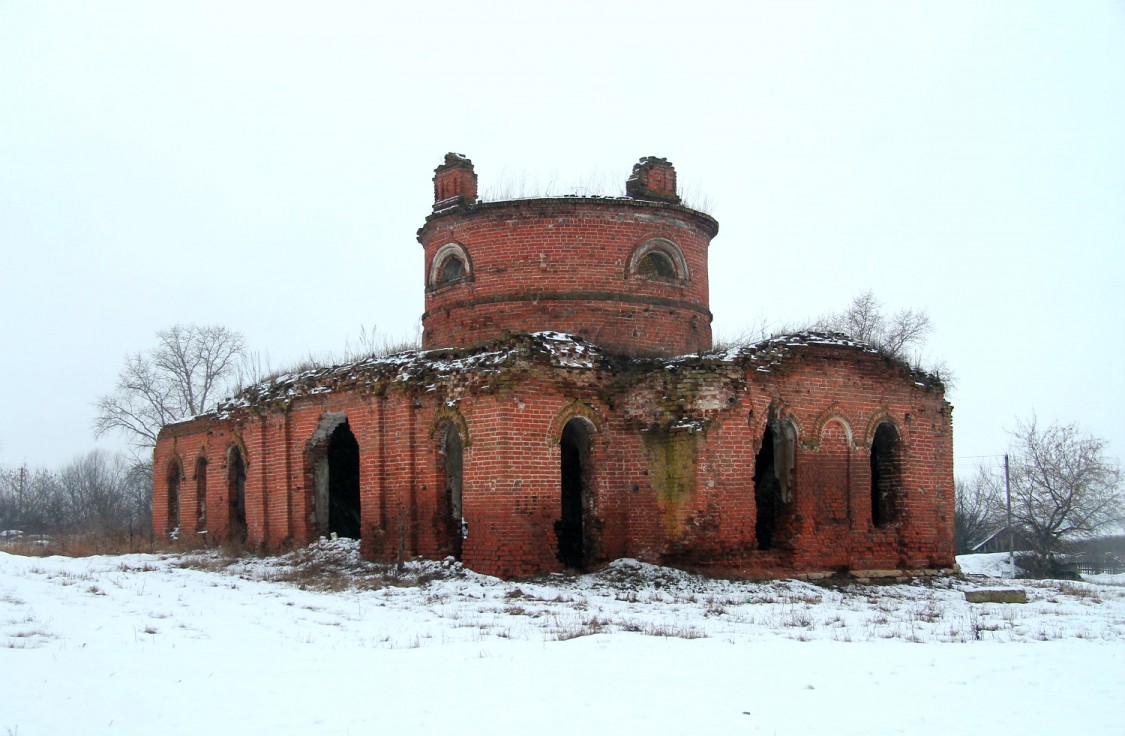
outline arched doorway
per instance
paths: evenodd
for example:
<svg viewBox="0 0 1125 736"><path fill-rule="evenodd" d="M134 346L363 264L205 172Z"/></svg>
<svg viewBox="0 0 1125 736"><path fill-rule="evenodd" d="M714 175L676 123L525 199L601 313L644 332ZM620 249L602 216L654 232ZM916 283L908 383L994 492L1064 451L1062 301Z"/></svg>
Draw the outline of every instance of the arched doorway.
<svg viewBox="0 0 1125 736"><path fill-rule="evenodd" d="M794 465L795 433L793 425L788 421L770 420L767 425L755 462L754 485L756 518L755 527L755 537L758 550L771 550L777 545L780 530L785 526L786 513L791 497L791 488Z"/></svg>
<svg viewBox="0 0 1125 736"><path fill-rule="evenodd" d="M587 554L585 509L587 505L592 471L590 460L590 430L585 420L576 417L569 420L564 427L560 441L561 519L555 524L558 543L558 558L564 567L581 571L585 570L588 563Z"/></svg>
<svg viewBox="0 0 1125 736"><path fill-rule="evenodd" d="M897 430L891 422L885 421L877 426L872 442L870 456L872 524L877 527L887 526L896 520L900 499L902 482L901 475L901 444Z"/></svg>
<svg viewBox="0 0 1125 736"><path fill-rule="evenodd" d="M778 510L780 503L780 486L775 469L775 434L772 425L767 425L755 463L754 487L756 516L755 531L757 550L770 550L773 545L773 538L776 527Z"/></svg>
<svg viewBox="0 0 1125 736"><path fill-rule="evenodd" d="M359 539L361 532L359 473L359 449L357 441L346 421L334 428L329 440L327 450L328 531L340 537Z"/></svg>
<svg viewBox="0 0 1125 736"><path fill-rule="evenodd" d="M448 512L446 520L447 532L452 554L457 560L461 559L465 527L462 498L463 460L463 441L456 423L448 422L443 435L441 451L443 464L446 493L446 505Z"/></svg>
<svg viewBox="0 0 1125 736"><path fill-rule="evenodd" d="M246 476L245 462L238 446L232 446L228 453L228 539L244 542L247 537L246 506L245 490Z"/></svg>

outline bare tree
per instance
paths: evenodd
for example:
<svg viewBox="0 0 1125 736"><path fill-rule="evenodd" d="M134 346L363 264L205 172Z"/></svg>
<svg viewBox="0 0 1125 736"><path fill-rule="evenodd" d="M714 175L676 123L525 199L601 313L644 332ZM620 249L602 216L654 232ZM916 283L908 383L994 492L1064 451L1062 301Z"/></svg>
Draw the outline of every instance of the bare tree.
<svg viewBox="0 0 1125 736"><path fill-rule="evenodd" d="M158 343L153 349L128 356L114 391L99 398L95 403L98 413L94 424L95 436L99 437L111 431L122 431L138 449L153 449L159 429L166 424L203 413L230 387L229 382L236 374L239 361L246 351L243 335L222 326L193 325L175 325L157 333Z"/></svg>
<svg viewBox="0 0 1125 736"><path fill-rule="evenodd" d="M1036 547L1035 552L1041 560L1049 560L1067 541L1088 538L1107 530L1116 530L1125 519L1125 491L1122 487L1120 469L1104 455L1106 441L1088 435L1072 424L1040 428L1034 416L1029 422L1020 422L1011 434L1013 445L1011 452L1011 485L1013 521L1024 529Z"/></svg>
<svg viewBox="0 0 1125 736"><path fill-rule="evenodd" d="M132 463L123 481L123 492L127 513L125 521L126 529L130 535L143 534L152 535L152 504L153 466L152 457Z"/></svg>
<svg viewBox="0 0 1125 736"><path fill-rule="evenodd" d="M45 521L54 479L51 474L43 470L33 470L25 465L15 469L0 469L0 529L11 529L34 532L42 532Z"/></svg>
<svg viewBox="0 0 1125 736"><path fill-rule="evenodd" d="M856 339L872 344L892 358L909 359L911 352L921 348L932 329L932 323L925 311L909 309L900 310L892 315L885 315L883 305L870 290L855 296L850 305L841 312L831 314L816 321L814 328L842 332Z"/></svg>
<svg viewBox="0 0 1125 736"><path fill-rule="evenodd" d="M869 290L854 297L845 310L824 315L810 321L772 325L764 317L756 324L735 336L716 336L712 352L721 352L750 345L768 337L809 331L842 333L853 339L867 343L887 357L911 364L914 369L926 372L943 383L946 388L953 388L955 377L953 371L942 361L923 360L922 353L928 336L933 330L932 322L924 310L902 309L892 314L885 313L883 303Z"/></svg>
<svg viewBox="0 0 1125 736"><path fill-rule="evenodd" d="M95 450L72 461L57 471L24 467L11 470L0 468L0 529L17 529L31 533L118 532L125 531L134 534L147 533L151 525L151 462L132 462L121 455Z"/></svg>
<svg viewBox="0 0 1125 736"><path fill-rule="evenodd" d="M66 518L72 530L105 532L122 527L129 515L124 490L124 482L128 472L128 465L121 456L95 450L76 459L62 469L60 477L67 506Z"/></svg>
<svg viewBox="0 0 1125 736"><path fill-rule="evenodd" d="M959 478L955 481L955 538L958 554L969 553L974 547L987 539L1004 521L1005 504L1000 483L982 467L978 467L977 474L967 481Z"/></svg>

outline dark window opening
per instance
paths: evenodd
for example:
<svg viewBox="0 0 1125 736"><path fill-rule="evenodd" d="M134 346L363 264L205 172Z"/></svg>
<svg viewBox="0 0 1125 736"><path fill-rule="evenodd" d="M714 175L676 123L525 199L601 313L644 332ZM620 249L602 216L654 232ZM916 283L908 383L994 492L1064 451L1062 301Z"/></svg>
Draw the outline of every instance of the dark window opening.
<svg viewBox="0 0 1125 736"><path fill-rule="evenodd" d="M463 542L466 530L466 526L463 514L462 493L463 458L463 445L461 436L456 425L450 422L447 426L444 434L442 448L447 503L449 512L446 521L453 555L457 560L461 559Z"/></svg>
<svg viewBox="0 0 1125 736"><path fill-rule="evenodd" d="M179 517L179 500L182 477L182 470L179 462L174 460L169 466L168 481L167 512L167 527L169 531L174 531L180 526Z"/></svg>
<svg viewBox="0 0 1125 736"><path fill-rule="evenodd" d="M207 491L207 460L204 458L198 458L196 465L195 477L196 485L196 504L197 532L206 533L207 518L206 513Z"/></svg>
<svg viewBox="0 0 1125 736"><path fill-rule="evenodd" d="M228 462L228 502L229 520L228 537L239 542L245 542L247 534L245 484L246 480L246 473L244 460L238 447L232 447L229 453Z"/></svg>
<svg viewBox="0 0 1125 736"><path fill-rule="evenodd" d="M670 279L676 279L677 277L675 266L671 258L663 252L654 250L646 254L640 261L637 266L637 273L642 276L650 277L654 276L659 278Z"/></svg>
<svg viewBox="0 0 1125 736"><path fill-rule="evenodd" d="M880 527L893 523L896 519L900 500L902 480L901 475L901 452L900 441L897 431L889 422L883 422L877 427L872 443L870 457L871 481L871 505L872 521L875 526Z"/></svg>
<svg viewBox="0 0 1125 736"><path fill-rule="evenodd" d="M560 442L561 460L561 518L556 524L556 533L558 544L558 558L565 568L584 571L587 566L584 522L586 499L588 492L588 482L590 471L590 432L582 419L574 418L565 425Z"/></svg>
<svg viewBox="0 0 1125 736"><path fill-rule="evenodd" d="M461 259L455 256L449 256L444 262L441 267L441 276L439 280L439 284L449 284L460 280L464 278L466 274L465 264Z"/></svg>
<svg viewBox="0 0 1125 736"><path fill-rule="evenodd" d="M328 517L328 531L340 537L359 539L360 535L359 446L347 423L343 422L333 432L329 441L327 451L329 512Z"/></svg>

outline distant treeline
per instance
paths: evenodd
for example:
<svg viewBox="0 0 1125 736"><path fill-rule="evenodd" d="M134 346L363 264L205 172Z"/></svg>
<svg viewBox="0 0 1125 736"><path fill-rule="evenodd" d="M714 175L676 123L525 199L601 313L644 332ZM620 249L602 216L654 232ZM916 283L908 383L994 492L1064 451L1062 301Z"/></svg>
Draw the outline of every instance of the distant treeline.
<svg viewBox="0 0 1125 736"><path fill-rule="evenodd" d="M95 450L55 470L29 467L8 468L0 467L0 531L17 530L26 534L108 534L149 535L151 528L151 504L152 470L151 462L132 461L121 455Z"/></svg>

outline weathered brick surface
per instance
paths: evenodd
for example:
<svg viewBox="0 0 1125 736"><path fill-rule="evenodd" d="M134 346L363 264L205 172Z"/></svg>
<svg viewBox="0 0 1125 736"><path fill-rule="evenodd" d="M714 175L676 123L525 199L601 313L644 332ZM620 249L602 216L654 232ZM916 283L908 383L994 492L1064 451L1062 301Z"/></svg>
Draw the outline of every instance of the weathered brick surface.
<svg viewBox="0 0 1125 736"><path fill-rule="evenodd" d="M641 190L651 199L563 197L477 203L475 181L459 195L448 180L464 178L464 159L448 162L435 175L435 196L444 197L419 232L426 263L426 310L422 318L424 347L473 345L513 333L553 330L579 335L607 349L635 355L679 355L711 348L711 318L708 295L707 249L718 228L716 221L648 188ZM638 250L655 239L672 244L682 253L684 272L669 278L640 273L635 269ZM467 259L465 277L448 283L435 276L435 258L450 244L456 244ZM674 187L674 170L665 162L661 168L670 170L668 185Z"/></svg>
<svg viewBox="0 0 1125 736"><path fill-rule="evenodd" d="M362 535L366 555L390 561L403 553L439 558L453 550L439 439L447 421L464 427L464 515L468 528L461 559L473 569L512 577L560 568L555 523L560 517L560 438L567 419L581 415L592 429L586 549L591 567L623 555L668 564L708 567L752 576L849 569L912 569L948 567L953 564L951 415L939 387L922 385L906 369L853 346L814 343L789 345L780 361L766 366L752 359L636 362L631 368L616 359L574 369L532 340L532 348L510 341L488 349L514 356L502 366L482 371L470 369L399 379L397 366L379 367L375 378L329 392L303 394L278 403L237 407L222 417L206 417L165 428L156 451L157 468L175 461L194 469L198 456L208 457L208 538L219 539L225 534L226 458L233 443L246 447L248 541L273 548L313 540L311 439L322 417L343 411L360 447ZM754 462L771 414L797 426L792 498L781 510L773 550L758 551L755 536ZM877 528L871 514L870 444L879 421L890 421L901 435L902 451L898 514L893 522ZM154 497L156 529L167 528L168 473L158 473ZM190 474L180 487L181 520L194 505Z"/></svg>
<svg viewBox="0 0 1125 736"><path fill-rule="evenodd" d="M507 332L553 329L586 334L594 344L611 334L606 354L588 344L550 337L506 337L480 348L450 349L348 366L253 388L218 413L163 428L154 454L154 527L161 534L170 528L169 492L179 476L178 512L180 532L217 542L232 533L230 461L235 447L245 462L245 524L248 543L274 549L311 542L323 527L315 498L317 468L325 459L327 426L345 420L358 445L362 550L369 558L392 561L401 555L440 558L456 551L460 525L451 518L441 438L451 423L462 436L462 513L468 534L461 542L461 559L472 569L508 577L559 569L563 427L576 416L589 430L582 545L588 568L622 556L754 577L861 570L900 571L944 568L954 564L951 409L939 384L861 346L825 336L793 336L721 358L643 359L621 354L656 352L659 344L700 349L709 342L709 325L689 324L695 308L626 316L628 302L480 302L486 296L518 293L548 272L559 290L654 296L669 288L706 310L706 223L673 203L564 199L442 211L428 222L421 235L429 259L445 242L457 241L472 257L472 280L427 293L427 341L468 346ZM756 539L755 463L768 427L785 422L795 430L791 483L779 509L769 550ZM672 237L690 266L691 284L629 283L625 269L631 249L653 236ZM871 444L881 423L893 428L895 454L883 520L873 515ZM464 159L455 159L439 193L459 203L463 188L476 186ZM205 529L198 524L199 490L206 490ZM666 187L666 172L645 181ZM457 307L469 294L480 303Z"/></svg>

